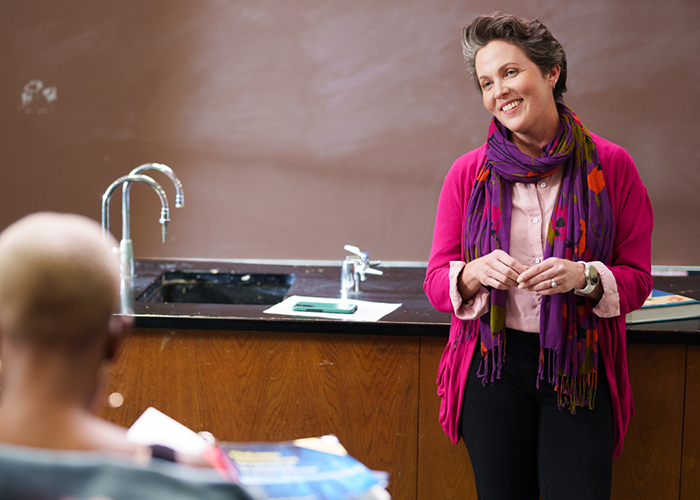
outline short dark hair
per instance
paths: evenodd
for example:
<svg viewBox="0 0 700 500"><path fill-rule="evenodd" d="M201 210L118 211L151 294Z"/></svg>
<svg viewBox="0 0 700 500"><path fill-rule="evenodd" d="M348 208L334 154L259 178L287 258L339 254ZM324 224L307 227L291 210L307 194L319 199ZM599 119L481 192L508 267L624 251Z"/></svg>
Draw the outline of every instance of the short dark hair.
<svg viewBox="0 0 700 500"><path fill-rule="evenodd" d="M544 76L559 64L561 71L553 92L555 101L562 101L562 95L566 90L567 68L566 54L562 46L551 33L546 26L538 20L529 20L498 12L488 15L477 16L472 22L463 28L462 45L463 53L469 70L479 91L482 92L475 66L475 60L477 52L491 41L500 40L510 43L520 48L530 60L538 66Z"/></svg>

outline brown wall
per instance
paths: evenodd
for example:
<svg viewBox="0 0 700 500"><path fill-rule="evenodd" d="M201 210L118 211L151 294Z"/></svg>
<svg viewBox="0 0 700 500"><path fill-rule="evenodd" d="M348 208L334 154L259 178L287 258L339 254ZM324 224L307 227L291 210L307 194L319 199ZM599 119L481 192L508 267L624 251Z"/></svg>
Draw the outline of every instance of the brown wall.
<svg viewBox="0 0 700 500"><path fill-rule="evenodd" d="M700 3L695 1L586 0L567 2L505 0L496 4L450 0L321 1L317 0L145 1L66 0L59 2L5 0L0 5L0 101L1 117L0 229L27 213L42 210L73 211L100 219L100 196L111 182L143 162L170 164L185 184L187 207L173 212L168 244L159 244L157 198L143 185L134 186L132 228L136 257L343 259L343 244L356 244L379 260L428 260L435 208L443 177L456 157L484 142L488 116L465 71L460 51L460 28L475 15L496 7L525 17L539 17L565 45L569 61L569 91L565 98L591 130L627 148L635 159L656 210L653 264L698 265L700 196L700 144L697 125L700 40ZM56 99L50 102L41 93L22 105L23 87L34 79L56 89ZM113 200L113 232L119 233L119 197ZM152 174L164 186L174 206L174 191L162 175Z"/></svg>

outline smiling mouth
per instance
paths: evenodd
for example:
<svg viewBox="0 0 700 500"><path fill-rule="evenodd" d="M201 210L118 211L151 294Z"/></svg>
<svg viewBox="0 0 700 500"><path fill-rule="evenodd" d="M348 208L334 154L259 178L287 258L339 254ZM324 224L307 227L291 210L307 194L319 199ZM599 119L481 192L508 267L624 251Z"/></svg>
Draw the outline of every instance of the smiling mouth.
<svg viewBox="0 0 700 500"><path fill-rule="evenodd" d="M506 112L513 109L518 106L522 103L522 100L518 100L510 103L509 103L500 109L505 112Z"/></svg>

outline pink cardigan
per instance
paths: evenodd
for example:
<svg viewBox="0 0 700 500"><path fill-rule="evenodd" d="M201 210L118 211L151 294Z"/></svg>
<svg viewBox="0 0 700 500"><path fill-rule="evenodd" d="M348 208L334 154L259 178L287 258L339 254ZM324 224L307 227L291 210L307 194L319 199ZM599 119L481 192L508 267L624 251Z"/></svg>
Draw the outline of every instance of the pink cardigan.
<svg viewBox="0 0 700 500"><path fill-rule="evenodd" d="M620 316L600 319L599 345L610 387L615 429L614 457L620 455L630 416L634 414L632 395L627 368L625 314L640 307L652 289L651 264L651 237L653 218L651 203L631 157L624 149L592 133L596 145L615 220L615 233L612 260L606 263L616 280L620 303ZM463 248L466 208L478 169L484 161L486 144L457 159L445 179L438 204L431 255L428 264L424 290L432 305L439 311L453 312L449 340L441 359L437 375L438 395L442 398L439 417L443 429L456 445L459 440L459 420L469 367L476 340L464 342L455 351L451 348L463 321L455 316L449 293L450 287L449 275L450 261L465 261Z"/></svg>

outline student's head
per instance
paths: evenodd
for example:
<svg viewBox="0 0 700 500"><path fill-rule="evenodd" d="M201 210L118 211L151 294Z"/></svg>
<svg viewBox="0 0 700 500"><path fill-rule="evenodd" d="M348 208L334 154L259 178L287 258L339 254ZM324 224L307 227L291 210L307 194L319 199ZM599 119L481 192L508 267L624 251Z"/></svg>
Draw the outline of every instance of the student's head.
<svg viewBox="0 0 700 500"><path fill-rule="evenodd" d="M78 348L109 329L110 319L118 304L120 275L119 258L112 250L116 243L110 234L104 242L100 225L89 218L77 215L42 212L26 216L6 228L0 235L0 335L13 344L40 348Z"/></svg>

